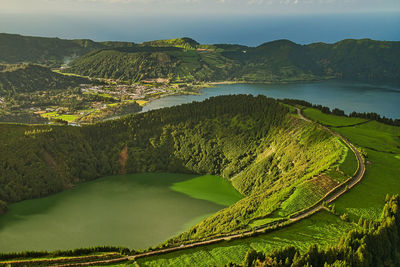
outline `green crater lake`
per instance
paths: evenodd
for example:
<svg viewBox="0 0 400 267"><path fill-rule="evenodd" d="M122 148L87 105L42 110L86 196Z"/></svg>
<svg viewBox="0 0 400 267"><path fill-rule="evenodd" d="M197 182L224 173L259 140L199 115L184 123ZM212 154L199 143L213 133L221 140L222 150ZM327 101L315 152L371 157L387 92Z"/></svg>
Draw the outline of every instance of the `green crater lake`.
<svg viewBox="0 0 400 267"><path fill-rule="evenodd" d="M141 249L156 245L184 231L208 216L225 207L234 203L242 198L241 194L236 191L230 183L217 176L206 175L200 176L185 174L147 173L105 177L79 185L71 189L45 198L23 201L9 206L9 210L5 215L0 217L0 252L14 252L32 250L61 250L106 245L123 246L137 249Z"/></svg>

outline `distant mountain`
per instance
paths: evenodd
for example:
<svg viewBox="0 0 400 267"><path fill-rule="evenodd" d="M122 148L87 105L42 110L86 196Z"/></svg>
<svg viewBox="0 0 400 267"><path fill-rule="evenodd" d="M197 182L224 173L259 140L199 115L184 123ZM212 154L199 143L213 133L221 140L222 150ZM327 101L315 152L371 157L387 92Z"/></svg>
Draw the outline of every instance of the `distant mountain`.
<svg viewBox="0 0 400 267"><path fill-rule="evenodd" d="M90 80L86 78L73 76L68 76L54 72L47 68L42 66L29 64L21 64L17 65L0 65L0 95L12 95L16 93L51 90L52 89L65 89L69 87L73 87L83 83L90 83Z"/></svg>
<svg viewBox="0 0 400 267"><path fill-rule="evenodd" d="M10 64L21 63L32 63L43 64L51 66L58 66L69 61L73 58L83 55L93 50L111 47L125 47L133 46L133 43L119 42L109 42L99 43L87 39L67 40L56 38L34 37L12 34L0 33L0 63L6 63Z"/></svg>
<svg viewBox="0 0 400 267"><path fill-rule="evenodd" d="M181 48L173 42L159 41L142 44L140 50L125 51L113 49L103 50L78 58L72 62L71 67L68 71L90 76L112 78L135 81L142 79L161 78L168 78L173 81L218 81L227 80L249 82L284 82L307 81L334 78L352 80L400 82L400 62L395 59L400 58L400 42L386 42L364 39L362 40L346 40L333 44L320 43L308 45L300 45L287 40L280 40L266 43L256 47L249 47L237 45L197 45L195 49ZM164 50L168 47L175 50ZM151 45L151 51L147 45ZM147 51L143 50L147 47Z"/></svg>
<svg viewBox="0 0 400 267"><path fill-rule="evenodd" d="M350 39L341 41L334 44L318 43L307 45L300 45L288 40L279 40L265 43L257 47L251 47L227 44L203 45L190 38L182 38L152 41L139 44L124 42L96 42L89 40L64 40L56 38L26 37L20 35L0 34L0 62L7 63L19 63L23 62L44 64L50 66L58 66L74 59L66 71L94 77L121 79L129 81L137 81L145 79L164 78L174 81L190 82L195 81L221 81L225 80L249 82L284 82L307 81L334 78L350 80L400 82L400 42L376 41L368 39L354 40Z"/></svg>
<svg viewBox="0 0 400 267"><path fill-rule="evenodd" d="M185 50L172 47L173 49L146 47L129 50L110 49L92 52L73 61L70 66L66 71L92 77L121 79L131 81L138 81L146 79L161 78L166 78L175 81L212 81L224 79L231 79L233 74L240 68L240 63L224 57L219 53L201 53L195 50Z"/></svg>
<svg viewBox="0 0 400 267"><path fill-rule="evenodd" d="M147 42L144 42L143 45L148 46L157 46L161 47L166 46L171 46L178 47L182 48L193 49L197 48L200 44L196 41L190 38L186 37L182 38L180 38L164 40L159 40Z"/></svg>
<svg viewBox="0 0 400 267"><path fill-rule="evenodd" d="M400 81L400 51L400 42L378 41L367 39L355 40L351 39L347 39L331 45L330 44L318 43L307 46L309 53L315 63L326 73L332 73L340 78L352 80L381 81Z"/></svg>

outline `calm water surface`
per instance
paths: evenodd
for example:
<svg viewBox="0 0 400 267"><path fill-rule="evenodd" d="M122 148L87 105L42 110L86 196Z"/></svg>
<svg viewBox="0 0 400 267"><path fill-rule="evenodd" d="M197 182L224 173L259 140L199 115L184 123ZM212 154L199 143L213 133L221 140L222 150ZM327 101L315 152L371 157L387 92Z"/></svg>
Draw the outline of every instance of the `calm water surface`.
<svg viewBox="0 0 400 267"><path fill-rule="evenodd" d="M203 88L200 95L194 95L172 96L161 98L151 102L144 107L144 111L177 105L194 101L201 101L209 97L221 95L234 94L242 94L263 95L275 98L291 98L305 100L315 104L319 104L333 108L339 108L343 110L347 113L354 111L361 112L375 112L387 117L396 118L400 118L400 86L379 85L355 82L334 81L327 81L308 83L276 84L238 84L220 85L210 88Z"/></svg>
<svg viewBox="0 0 400 267"><path fill-rule="evenodd" d="M141 249L156 245L181 232L208 216L225 207L225 206L208 201L194 198L171 189L175 185L184 181L193 180L196 175L148 173L107 177L79 185L72 189L44 198L24 201L11 205L9 211L5 215L0 217L0 252L11 252L33 250L37 251L44 250L52 251L105 245L124 246L137 249ZM225 186L221 186L219 182L208 179L209 186L220 188L218 195L227 195L227 199L234 203L238 200L237 192ZM180 185L181 192L186 190Z"/></svg>

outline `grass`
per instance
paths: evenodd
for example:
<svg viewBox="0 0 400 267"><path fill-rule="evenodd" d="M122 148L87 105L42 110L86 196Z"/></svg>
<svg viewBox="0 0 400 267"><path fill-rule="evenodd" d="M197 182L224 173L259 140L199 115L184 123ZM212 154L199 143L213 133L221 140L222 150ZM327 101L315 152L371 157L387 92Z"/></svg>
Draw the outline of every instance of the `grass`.
<svg viewBox="0 0 400 267"><path fill-rule="evenodd" d="M373 219L380 216L386 194L400 194L400 165L396 154L400 153L400 127L388 126L374 121L369 123L348 128L339 128L335 130L348 137L350 141L364 149L367 154L366 174L361 183L354 188L350 193L345 195L336 201L336 207L338 211L347 213L354 218L361 216Z"/></svg>
<svg viewBox="0 0 400 267"><path fill-rule="evenodd" d="M217 204L228 206L235 203L244 197L238 192L234 188L228 181L221 178L221 177L209 175L204 176L200 176L193 179L181 182L174 183L170 188L175 191L183 193L193 198L211 201Z"/></svg>
<svg viewBox="0 0 400 267"><path fill-rule="evenodd" d="M340 128L331 128L347 138L354 144L364 150L367 154L367 169L366 174L360 183L334 202L337 212L341 214L347 213L352 221L357 221L360 216L366 218L375 219L380 217L386 194L400 194L400 188L400 137L400 127L389 126L375 121L371 121L364 124ZM352 223L346 223L326 212L321 212L296 224L272 233L250 238L207 246L138 260L139 266L192 266L198 264L205 266L221 266L231 262L240 263L248 249L253 248L258 251L265 251L287 245L294 245L304 250L311 244L316 243L323 246L329 244L333 244L348 231L356 226ZM355 118L340 117L321 113L319 110L307 109L306 115L325 124L340 126L352 125L363 121ZM349 150L343 161L339 166L339 171L331 170L327 175L336 180L343 179L348 175L353 175L356 161L354 154ZM262 220L257 220L255 224L262 224Z"/></svg>
<svg viewBox="0 0 400 267"><path fill-rule="evenodd" d="M65 115L67 114L61 115L54 111L55 112L50 112L42 114L41 115L42 117L52 119L61 119L65 121L72 122L76 120L79 116L77 115Z"/></svg>
<svg viewBox="0 0 400 267"><path fill-rule="evenodd" d="M353 151L349 148L347 152L344 160L339 166L339 170L345 174L346 175L346 179L354 175L357 169L358 165L358 161Z"/></svg>
<svg viewBox="0 0 400 267"><path fill-rule="evenodd" d="M349 139L352 143L361 148L367 153L366 164L366 173L362 181L354 188L335 202L336 210L341 213L347 213L354 220L361 216L365 218L375 219L380 217L386 194L400 194L400 166L399 162L400 146L400 127L391 126L374 121L371 121L364 124L348 127L336 128L332 126L332 130L336 131ZM332 117L339 117L320 113L315 111L310 114L319 114L319 120L323 123L327 124L332 122ZM340 117L340 121L341 125L348 125L354 123L354 118ZM347 168L346 160L343 169L349 173L352 171ZM312 109L305 109L309 111ZM347 161L353 161L352 159Z"/></svg>
<svg viewBox="0 0 400 267"><path fill-rule="evenodd" d="M302 111L304 115L312 120L326 125L337 126L343 126L352 125L368 121L367 119L357 118L350 118L342 116L339 116L322 113L320 110L312 108L307 108Z"/></svg>
<svg viewBox="0 0 400 267"><path fill-rule="evenodd" d="M297 113L296 107L295 109L292 105L285 104L281 104L288 108L290 113L294 114L298 114Z"/></svg>
<svg viewBox="0 0 400 267"><path fill-rule="evenodd" d="M78 117L77 115L62 115L54 117L57 119L61 119L69 122L75 121Z"/></svg>
<svg viewBox="0 0 400 267"><path fill-rule="evenodd" d="M216 244L171 253L163 255L144 258L136 260L140 266L223 266L230 262L241 263L247 251L252 248L258 251L270 250L274 248L283 247L289 245L294 245L302 250L306 250L310 244L317 243L323 246L337 242L342 234L354 228L354 224L341 221L338 217L326 212L321 212L308 219L274 232L250 238L228 241Z"/></svg>
<svg viewBox="0 0 400 267"><path fill-rule="evenodd" d="M40 115L44 118L52 118L60 115L58 113L54 111L55 112L50 112L42 114Z"/></svg>
<svg viewBox="0 0 400 267"><path fill-rule="evenodd" d="M53 72L67 76L72 76L86 78L90 78L89 76L85 76L73 73L68 73L62 72L59 70L52 70Z"/></svg>
<svg viewBox="0 0 400 267"><path fill-rule="evenodd" d="M149 102L145 100L136 100L136 104L137 103L141 106L143 106Z"/></svg>
<svg viewBox="0 0 400 267"><path fill-rule="evenodd" d="M333 188L338 185L338 182L329 177L325 175L320 175L310 180L308 180L299 185L291 196L287 200L282 203L281 208L278 213L281 217L285 217L295 212L305 208L312 205L317 202L328 192Z"/></svg>

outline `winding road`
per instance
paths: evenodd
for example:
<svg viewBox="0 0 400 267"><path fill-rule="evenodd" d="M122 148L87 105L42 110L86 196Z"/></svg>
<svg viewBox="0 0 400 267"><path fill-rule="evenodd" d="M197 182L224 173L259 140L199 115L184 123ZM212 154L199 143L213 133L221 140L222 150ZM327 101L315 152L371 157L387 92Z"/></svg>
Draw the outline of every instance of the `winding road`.
<svg viewBox="0 0 400 267"><path fill-rule="evenodd" d="M274 225L281 226L297 222L312 215L325 208L324 204L331 203L357 184L363 177L365 173L365 165L361 154L346 138L326 127L320 124L317 125L328 131L333 135L341 139L349 146L356 156L358 163L358 169L354 176L353 176L327 193L322 199L315 204L299 213L298 215L295 214L291 216L289 220ZM247 237L254 235L254 232L258 233L262 233L270 227L271 227L272 223L265 225L254 231L250 231L212 239L205 241L197 242L180 246L156 250L119 258L100 261L95 261L91 262L59 265L56 266L79 266L100 265L111 264L151 256L163 254L206 245ZM299 118L308 122L318 124L310 120L304 116L299 108L296 108Z"/></svg>

